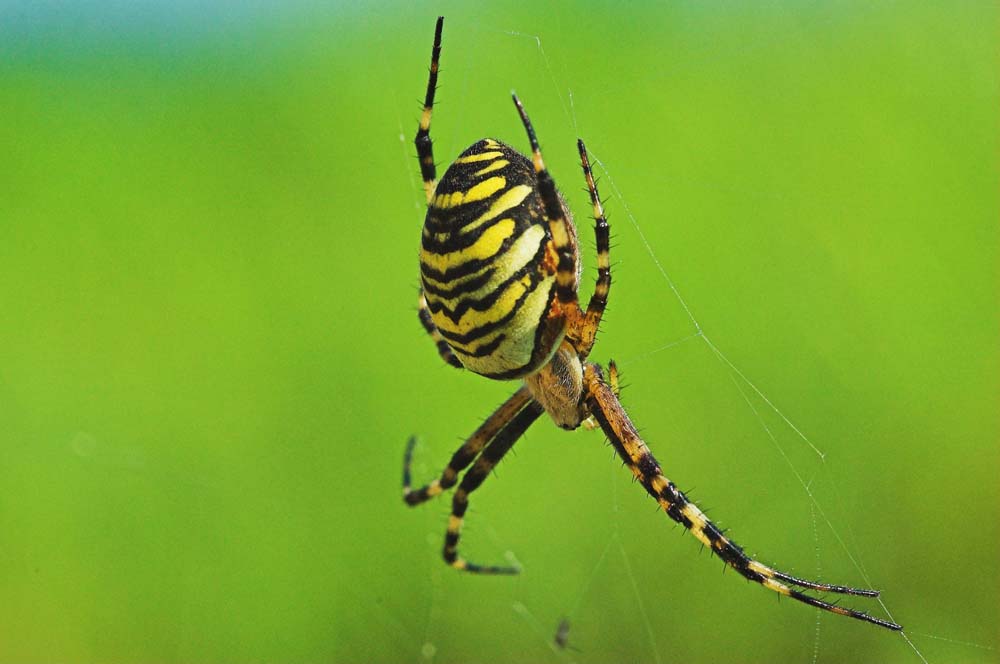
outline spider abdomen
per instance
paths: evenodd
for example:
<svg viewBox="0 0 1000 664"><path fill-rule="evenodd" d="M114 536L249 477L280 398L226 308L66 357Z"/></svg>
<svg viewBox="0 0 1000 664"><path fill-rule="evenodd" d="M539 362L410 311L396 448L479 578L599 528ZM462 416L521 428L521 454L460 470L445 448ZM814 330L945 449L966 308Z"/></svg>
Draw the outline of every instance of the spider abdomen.
<svg viewBox="0 0 1000 664"><path fill-rule="evenodd" d="M465 367L486 377L506 379L529 374L547 362L562 336L562 321L548 316L555 293L555 267L551 238L531 162L513 148L492 139L482 139L462 153L444 174L437 186L425 220L420 257L422 285L434 325Z"/></svg>

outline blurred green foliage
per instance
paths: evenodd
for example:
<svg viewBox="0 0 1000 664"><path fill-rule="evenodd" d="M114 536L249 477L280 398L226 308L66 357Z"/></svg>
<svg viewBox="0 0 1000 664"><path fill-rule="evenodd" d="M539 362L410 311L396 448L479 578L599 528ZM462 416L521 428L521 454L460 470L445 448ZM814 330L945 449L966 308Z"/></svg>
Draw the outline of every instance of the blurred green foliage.
<svg viewBox="0 0 1000 664"><path fill-rule="evenodd" d="M81 3L7 4L0 14L0 661L202 662L427 661L895 661L994 662L997 644L998 298L997 9L995 3L796 3L638 5L554 3L541 8L459 4L347 6ZM791 572L854 585L873 584L912 640L785 601L739 580L657 512L595 432L566 433L541 420L473 500L463 545L468 557L490 563L513 551L526 570L519 578L479 579L451 572L438 559L449 500L408 511L399 500L400 461L405 437L420 432L415 471L427 479L512 387L444 368L415 320L421 191L412 145L436 14L447 14L440 95L432 132L442 164L485 134L525 145L508 93L516 87L532 115L554 176L580 215L585 261L593 255L573 140L582 134L596 157L615 239L613 301L594 358L621 360L627 387L622 398L670 475L753 552ZM712 351L712 343L809 438L805 441ZM548 645L562 616L569 618L572 650L555 652ZM690 318L660 270L661 264L691 309ZM855 598L849 604L885 615L881 606Z"/></svg>

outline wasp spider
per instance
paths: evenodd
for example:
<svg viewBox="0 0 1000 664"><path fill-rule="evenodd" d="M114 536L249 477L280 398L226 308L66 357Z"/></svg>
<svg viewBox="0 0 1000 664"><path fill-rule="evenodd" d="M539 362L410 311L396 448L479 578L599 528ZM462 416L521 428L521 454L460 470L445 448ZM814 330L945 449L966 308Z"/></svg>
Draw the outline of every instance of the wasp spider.
<svg viewBox="0 0 1000 664"><path fill-rule="evenodd" d="M770 567L747 555L668 479L617 399L617 374L611 362L607 381L600 366L588 361L610 290L609 229L582 139L577 145L596 224L598 278L586 311L581 308L577 295L580 269L576 232L567 207L543 161L536 135L520 100L512 95L531 148L531 160L510 146L492 138L481 139L462 153L438 182L429 130L438 73L443 18L437 19L426 97L415 140L428 206L422 234L419 318L446 363L494 379L519 379L523 385L489 417L455 453L439 478L420 488L411 489L410 467L415 439L410 438L404 457L403 496L407 505L417 505L456 485L460 472L471 466L454 492L443 552L445 562L456 569L481 574L514 574L518 568L476 565L459 556L457 546L469 498L525 430L545 412L561 427L572 431L593 416L640 484L657 501L669 517L691 531L696 538L742 576L780 594L821 609L899 631L900 625L819 599L794 588L876 598L878 591L803 580Z"/></svg>

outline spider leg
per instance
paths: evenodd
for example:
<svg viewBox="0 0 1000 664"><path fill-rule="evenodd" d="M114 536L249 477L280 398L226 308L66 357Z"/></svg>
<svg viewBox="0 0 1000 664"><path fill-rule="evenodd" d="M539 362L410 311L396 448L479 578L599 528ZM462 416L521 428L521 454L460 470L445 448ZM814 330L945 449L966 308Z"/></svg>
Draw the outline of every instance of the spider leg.
<svg viewBox="0 0 1000 664"><path fill-rule="evenodd" d="M578 139L578 148L581 160L581 164L592 204L597 248L598 276L593 294L589 302L584 317L580 319L573 333L578 340L577 349L581 358L586 358L594 345L599 326L606 306L611 285L609 227L592 173L586 148L582 139Z"/></svg>
<svg viewBox="0 0 1000 664"><path fill-rule="evenodd" d="M496 465L513 446L517 440L544 411L541 405L532 400L507 424L487 446L471 468L463 477L453 496L452 509L446 532L443 556L446 562L451 566L462 571L485 574L516 574L520 572L520 568L509 566L483 566L469 562L459 556L457 549L461 528L468 505L468 496L479 487Z"/></svg>
<svg viewBox="0 0 1000 664"><path fill-rule="evenodd" d="M431 315L428 306L424 293L421 291L418 302L418 312L420 321L425 330L435 343L439 354L446 363L461 370L464 366L454 353L432 321Z"/></svg>
<svg viewBox="0 0 1000 664"><path fill-rule="evenodd" d="M847 587L803 580L773 569L748 556L736 543L726 537L718 527L668 479L663 474L657 461L639 435L630 419L611 388L604 380L599 366L588 362L585 366L584 384L585 398L589 407L620 456L630 468L636 478L651 496L658 501L670 518L686 527L700 541L744 577L780 594L823 610L861 620L893 630L902 630L900 625L818 599L789 587L786 583L818 591L872 597L878 597L878 591Z"/></svg>
<svg viewBox="0 0 1000 664"><path fill-rule="evenodd" d="M489 442L493 440L528 403L531 397L527 387L523 386L497 408L454 454L440 477L416 490L411 489L411 470L412 454L417 438L412 436L408 441L404 456L403 477L403 499L410 506L418 505L438 495L455 485L459 473L470 465Z"/></svg>
<svg viewBox="0 0 1000 664"><path fill-rule="evenodd" d="M456 484L459 473L470 465L471 469L464 475L453 497L451 514L446 532L443 557L450 566L467 572L489 574L516 574L519 570L513 567L483 566L469 562L459 556L457 549L463 519L468 507L468 496L480 486L490 472L526 430L545 410L531 398L527 387L523 386L498 408L455 453L440 478L416 490L411 489L410 467L415 438L411 437L408 442L404 457L403 482L403 497L405 502L412 506L422 503L450 488Z"/></svg>
<svg viewBox="0 0 1000 664"><path fill-rule="evenodd" d="M575 233L565 212L553 179L545 167L536 134L523 106L517 95L513 93L512 97L528 136L532 151L532 158L536 179L536 183L544 205L554 248L558 257L556 268L556 294L560 303L571 311L579 311L577 296L577 265Z"/></svg>
<svg viewBox="0 0 1000 664"><path fill-rule="evenodd" d="M433 155L432 141L430 137L430 125L439 68L439 60L441 48L441 39L444 16L439 16L436 23L434 41L432 49L428 83L421 117L415 139L415 143L428 206L431 203L436 185L436 168Z"/></svg>
<svg viewBox="0 0 1000 664"><path fill-rule="evenodd" d="M613 360L609 360L608 369L608 384L614 396L620 398L619 372L616 364ZM581 423L584 428L589 431L601 428L601 426L592 413Z"/></svg>

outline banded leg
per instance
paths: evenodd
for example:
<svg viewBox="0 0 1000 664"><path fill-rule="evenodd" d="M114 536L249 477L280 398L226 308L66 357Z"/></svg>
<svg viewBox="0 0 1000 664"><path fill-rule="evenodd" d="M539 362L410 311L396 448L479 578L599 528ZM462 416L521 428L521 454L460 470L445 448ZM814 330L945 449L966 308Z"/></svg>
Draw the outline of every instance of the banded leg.
<svg viewBox="0 0 1000 664"><path fill-rule="evenodd" d="M422 114L415 139L415 143L426 195L427 205L431 203L436 185L436 168L433 155L432 141L429 134L435 91L436 91L444 16L439 16L436 23L434 41L432 49L428 83Z"/></svg>
<svg viewBox="0 0 1000 664"><path fill-rule="evenodd" d="M408 505L413 506L420 504L450 488L455 484L459 473L470 465L488 443L497 437L514 417L532 400L527 386L522 387L498 407L461 447L455 452L440 478L416 490L411 490L411 466L413 449L416 443L416 437L409 438L404 456L403 479L403 499Z"/></svg>
<svg viewBox="0 0 1000 664"><path fill-rule="evenodd" d="M616 398L620 398L620 389L619 372L616 364L613 360L609 360L608 367L608 376L607 381L612 392ZM594 415L590 414L581 424L588 431L592 431L601 428Z"/></svg>
<svg viewBox="0 0 1000 664"><path fill-rule="evenodd" d="M459 556L457 549L463 519L468 507L468 496L478 488L497 464L526 430L544 411L543 407L531 399L528 404L499 432L483 451L472 467L463 477L453 497L452 510L445 537L443 557L450 566L466 572L485 574L516 574L520 571L518 567L500 566L483 566L469 562Z"/></svg>
<svg viewBox="0 0 1000 664"><path fill-rule="evenodd" d="M578 148L581 160L581 164L592 204L596 238L598 274L594 292L589 302L584 316L574 333L579 342L577 347L581 357L586 358L592 350L603 314L606 307L611 284L609 227L592 173L589 160L583 140L578 138Z"/></svg>
<svg viewBox="0 0 1000 664"><path fill-rule="evenodd" d="M664 476L658 463L641 438L611 389L604 381L597 365L587 363L585 367L584 387L588 405L618 453L648 493L656 499L671 519L683 525L700 541L744 577L780 594L823 610L861 620L893 630L902 630L900 625L823 601L791 588L787 584L818 591L869 597L878 597L878 591L847 587L804 580L773 569L748 556L736 543L726 537L720 529L670 481Z"/></svg>
<svg viewBox="0 0 1000 664"><path fill-rule="evenodd" d="M528 136L532 151L532 157L537 185L543 201L553 242L558 258L556 269L556 294L561 304L566 305L577 302L577 263L574 237L575 232L567 218L553 179L545 167L536 135L524 108L518 97L514 94L513 99Z"/></svg>
<svg viewBox="0 0 1000 664"><path fill-rule="evenodd" d="M435 343L439 354L446 363L461 370L464 366L454 353L432 321L426 298L421 290L418 302L418 312L420 321L425 330Z"/></svg>

